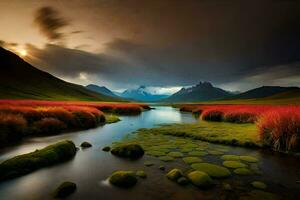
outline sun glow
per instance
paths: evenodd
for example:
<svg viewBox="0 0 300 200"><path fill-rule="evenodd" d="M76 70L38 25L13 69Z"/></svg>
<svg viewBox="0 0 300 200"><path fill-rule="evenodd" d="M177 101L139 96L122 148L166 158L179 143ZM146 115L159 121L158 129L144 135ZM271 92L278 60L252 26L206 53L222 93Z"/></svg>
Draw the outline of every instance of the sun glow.
<svg viewBox="0 0 300 200"><path fill-rule="evenodd" d="M27 51L23 49L21 50L19 50L19 52L20 56L24 57L27 56Z"/></svg>

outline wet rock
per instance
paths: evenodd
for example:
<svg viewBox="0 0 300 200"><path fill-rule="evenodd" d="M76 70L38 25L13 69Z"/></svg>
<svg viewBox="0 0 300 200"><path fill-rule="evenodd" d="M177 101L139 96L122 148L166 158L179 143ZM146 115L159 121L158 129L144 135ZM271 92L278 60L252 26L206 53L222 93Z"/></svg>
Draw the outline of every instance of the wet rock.
<svg viewBox="0 0 300 200"><path fill-rule="evenodd" d="M108 146L106 146L102 148L103 151L108 152L109 152L111 148Z"/></svg>
<svg viewBox="0 0 300 200"><path fill-rule="evenodd" d="M153 165L154 165L154 163L150 161L145 161L144 164L145 166L149 167Z"/></svg>
<svg viewBox="0 0 300 200"><path fill-rule="evenodd" d="M225 155L221 156L222 161L223 160L236 161L240 160L240 156L236 155Z"/></svg>
<svg viewBox="0 0 300 200"><path fill-rule="evenodd" d="M171 180L174 181L178 180L179 178L183 176L183 174L181 170L180 169L176 169L176 168L171 170L167 173L166 177Z"/></svg>
<svg viewBox="0 0 300 200"><path fill-rule="evenodd" d="M252 175L252 171L246 168L238 168L234 170L234 174L235 173L239 175Z"/></svg>
<svg viewBox="0 0 300 200"><path fill-rule="evenodd" d="M243 168L247 167L247 165L238 161L224 161L223 164L225 167L230 168Z"/></svg>
<svg viewBox="0 0 300 200"><path fill-rule="evenodd" d="M62 141L52 145L50 145L40 150L25 154L14 157L5 161L0 164L0 181L13 178L24 175L41 168L57 164L71 159L75 156L76 152L76 148L75 144L71 141L65 140L67 141Z"/></svg>
<svg viewBox="0 0 300 200"><path fill-rule="evenodd" d="M267 188L266 184L260 181L253 181L251 184L254 188L261 189L263 190Z"/></svg>
<svg viewBox="0 0 300 200"><path fill-rule="evenodd" d="M182 159L184 160L183 161L188 164L190 164L202 162L202 159L201 159L197 157L186 157Z"/></svg>
<svg viewBox="0 0 300 200"><path fill-rule="evenodd" d="M258 159L252 156L240 156L240 160L253 163L258 162Z"/></svg>
<svg viewBox="0 0 300 200"><path fill-rule="evenodd" d="M213 181L208 174L202 171L196 171L198 170L191 172L187 175L188 178L195 186L203 188L207 188L212 186L213 185Z"/></svg>
<svg viewBox="0 0 300 200"><path fill-rule="evenodd" d="M88 142L84 141L86 142L82 142L80 146L83 148L88 148L93 146Z"/></svg>
<svg viewBox="0 0 300 200"><path fill-rule="evenodd" d="M230 176L231 175L230 171L226 168L221 166L209 163L194 163L196 164L192 164L191 167L196 170L201 171L206 173L210 176L214 178L225 178Z"/></svg>
<svg viewBox="0 0 300 200"><path fill-rule="evenodd" d="M184 177L180 177L177 181L178 184L183 185L187 185L189 183L188 179L187 179Z"/></svg>
<svg viewBox="0 0 300 200"><path fill-rule="evenodd" d="M128 188L134 186L137 182L137 178L135 177L135 173L131 171L115 171L109 178L109 182L114 185L119 187Z"/></svg>
<svg viewBox="0 0 300 200"><path fill-rule="evenodd" d="M112 154L117 156L122 157L128 158L135 159L142 157L144 155L144 151L142 147L138 144L132 143L128 144L123 144L113 148L111 151Z"/></svg>
<svg viewBox="0 0 300 200"><path fill-rule="evenodd" d="M169 162L174 160L174 158L169 156L163 156L159 157L160 160L165 162Z"/></svg>
<svg viewBox="0 0 300 200"><path fill-rule="evenodd" d="M75 183L71 182L64 182L55 190L54 195L55 198L64 198L75 192L75 191L77 187Z"/></svg>
<svg viewBox="0 0 300 200"><path fill-rule="evenodd" d="M141 178L147 178L147 174L144 172L146 171L140 170L136 172L136 176L137 176Z"/></svg>
<svg viewBox="0 0 300 200"><path fill-rule="evenodd" d="M165 170L165 166L161 165L159 167L160 170Z"/></svg>

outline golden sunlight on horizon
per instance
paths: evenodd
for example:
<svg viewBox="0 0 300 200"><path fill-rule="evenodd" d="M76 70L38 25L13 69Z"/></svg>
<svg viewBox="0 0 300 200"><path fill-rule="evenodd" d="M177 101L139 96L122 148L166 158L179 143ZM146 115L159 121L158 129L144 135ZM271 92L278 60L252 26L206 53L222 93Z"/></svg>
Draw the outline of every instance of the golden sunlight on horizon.
<svg viewBox="0 0 300 200"><path fill-rule="evenodd" d="M18 54L22 57L26 57L27 55L27 51L24 49L22 49L18 51Z"/></svg>

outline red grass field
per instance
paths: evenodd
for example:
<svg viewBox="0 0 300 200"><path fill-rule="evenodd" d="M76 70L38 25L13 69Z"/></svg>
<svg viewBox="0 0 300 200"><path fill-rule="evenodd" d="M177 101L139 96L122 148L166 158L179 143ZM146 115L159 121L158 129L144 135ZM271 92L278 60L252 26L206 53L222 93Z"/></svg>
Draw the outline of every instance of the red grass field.
<svg viewBox="0 0 300 200"><path fill-rule="evenodd" d="M200 114L200 118L204 120L211 121L221 121L235 123L255 123L259 129L259 134L261 139L265 145L270 146L277 150L288 151L300 151L300 106L288 105L277 106L273 105L184 105L179 109L182 111L187 111L196 113Z"/></svg>
<svg viewBox="0 0 300 200"><path fill-rule="evenodd" d="M80 102L48 101L26 100L0 100L0 128L1 132L0 137L0 146L4 145L11 142L17 141L25 135L46 134L57 134L66 130L73 130L93 128L100 124L105 122L105 117L104 112L120 114L137 114L141 113L143 109L149 109L149 106L141 104L100 103L92 102Z"/></svg>

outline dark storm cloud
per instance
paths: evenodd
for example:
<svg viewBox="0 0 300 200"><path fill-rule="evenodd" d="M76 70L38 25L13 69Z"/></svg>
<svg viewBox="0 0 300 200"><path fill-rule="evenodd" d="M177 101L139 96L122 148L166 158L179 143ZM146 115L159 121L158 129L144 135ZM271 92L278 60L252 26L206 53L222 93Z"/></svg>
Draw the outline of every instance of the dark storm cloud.
<svg viewBox="0 0 300 200"><path fill-rule="evenodd" d="M79 10L87 9L86 15L87 23L98 31L117 36L105 45L105 49L99 54L94 54L79 50L74 50L59 46L48 45L45 49L35 49L34 55L45 63L45 69L66 76L71 76L83 72L99 75L119 84L143 84L157 86L165 86L188 85L194 84L201 80L207 80L217 84L224 84L231 82L243 81L249 77L260 77L262 83L268 85L273 77L281 78L275 73L287 76L300 76L299 65L292 64L300 62L300 1L267 0L263 1L237 1L233 0L223 1L194 0L180 1L175 0L153 1L142 1L128 0L126 1L109 1L105 3L96 1L92 3L78 3Z"/></svg>
<svg viewBox="0 0 300 200"><path fill-rule="evenodd" d="M53 41L61 39L63 37L63 33L60 32L61 29L66 26L70 23L65 19L59 16L59 12L53 8L51 7L42 7L35 12L34 18L34 22L38 27L41 33L46 36L48 40Z"/></svg>

